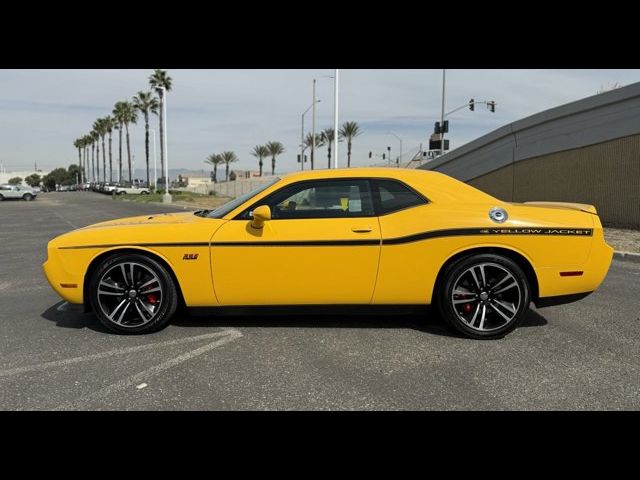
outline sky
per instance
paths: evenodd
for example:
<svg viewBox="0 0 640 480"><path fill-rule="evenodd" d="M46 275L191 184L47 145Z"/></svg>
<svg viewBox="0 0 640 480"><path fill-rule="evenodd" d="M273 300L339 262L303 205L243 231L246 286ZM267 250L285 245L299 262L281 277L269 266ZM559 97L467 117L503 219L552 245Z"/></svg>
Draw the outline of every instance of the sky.
<svg viewBox="0 0 640 480"><path fill-rule="evenodd" d="M249 154L254 146L271 141L281 141L287 150L278 160L276 172L285 172L300 169L296 160L299 150L302 113L312 104L312 81L317 78L316 132L333 125L334 70L168 70L174 82L167 103L169 167L209 171L204 161L209 154L233 150L241 160L233 167L240 169L257 169L257 160ZM139 91L148 89L149 70L0 70L0 162L10 171L33 169L34 164L45 170L77 162L77 151L73 146L74 140L89 132L94 121L110 113L115 102L129 99ZM604 88L627 85L640 81L640 70L446 70L445 111L453 110L473 98L477 101L492 100L498 104L493 114L482 104L472 112L465 108L449 117L449 139L454 149L503 125L550 108L596 94ZM359 70L341 69L339 122L356 121L364 132L353 143L352 166L364 166L382 162L379 156L390 146L393 159L399 154L399 140L388 132L393 132L403 140L404 162L423 143L426 148L435 121L439 120L442 100L442 70ZM130 128L132 152L138 169L144 165L144 121ZM316 167L327 168L327 149L319 148ZM346 144L339 146L339 165L346 166ZM311 110L305 117L305 134L311 131ZM151 128L158 129L158 117L151 116ZM114 160L117 156L117 135L114 135Z"/></svg>

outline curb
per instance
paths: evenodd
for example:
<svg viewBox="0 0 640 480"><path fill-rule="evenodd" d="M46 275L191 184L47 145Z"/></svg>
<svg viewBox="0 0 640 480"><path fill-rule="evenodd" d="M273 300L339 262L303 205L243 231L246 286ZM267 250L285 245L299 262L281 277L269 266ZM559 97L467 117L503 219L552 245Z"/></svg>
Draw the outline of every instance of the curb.
<svg viewBox="0 0 640 480"><path fill-rule="evenodd" d="M640 253L614 251L613 258L620 261L623 261L636 263L640 263Z"/></svg>

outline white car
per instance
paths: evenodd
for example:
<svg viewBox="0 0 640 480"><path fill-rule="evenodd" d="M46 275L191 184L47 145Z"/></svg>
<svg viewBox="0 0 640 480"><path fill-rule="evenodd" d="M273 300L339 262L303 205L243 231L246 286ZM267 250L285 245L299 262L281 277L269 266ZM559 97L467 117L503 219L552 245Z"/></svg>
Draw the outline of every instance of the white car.
<svg viewBox="0 0 640 480"><path fill-rule="evenodd" d="M0 185L0 201L7 199L23 199L27 201L30 201L36 198L37 192L31 187L19 185L20 186L12 185Z"/></svg>
<svg viewBox="0 0 640 480"><path fill-rule="evenodd" d="M115 188L115 192L117 195L128 194L149 194L150 190L146 187L132 186L126 187L118 186Z"/></svg>

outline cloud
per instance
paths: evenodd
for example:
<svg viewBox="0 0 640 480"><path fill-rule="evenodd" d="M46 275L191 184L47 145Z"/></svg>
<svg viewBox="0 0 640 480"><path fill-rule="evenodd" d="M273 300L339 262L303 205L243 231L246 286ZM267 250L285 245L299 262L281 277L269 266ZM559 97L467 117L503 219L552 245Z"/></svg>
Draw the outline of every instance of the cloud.
<svg viewBox="0 0 640 480"><path fill-rule="evenodd" d="M170 70L175 85L168 97L168 134L170 167L201 169L208 154L224 150L234 150L240 158L238 168L256 168L257 162L249 153L253 146L271 140L281 140L287 151L278 162L278 171L297 169L302 112L312 103L312 79L317 78L317 131L333 126L333 80L325 77L333 74L333 70ZM110 113L116 101L128 99L138 91L147 89L150 70L1 70L0 75L0 160L13 169L28 168L34 164L52 168L78 161L72 142L89 131L94 120ZM454 148L505 124L546 109L595 94L602 86L616 82L626 85L640 80L640 70L447 70L446 110L451 110L473 98L477 100L496 100L498 107L494 114L479 104L474 112L464 109L450 116L449 137ZM386 133L391 130L402 138L405 153L426 143L441 112L441 70L347 70L341 70L340 121L356 120L365 132L354 140L352 165L369 165L368 151L383 153L391 145L393 156L398 154L399 141ZM144 124L140 121L131 128L132 149L139 168L144 158ZM305 117L305 131L311 131L311 113ZM340 161L345 164L346 147L340 145ZM158 119L153 115L150 126L158 129ZM321 149L318 155L325 158L327 149ZM117 150L117 135L113 145Z"/></svg>

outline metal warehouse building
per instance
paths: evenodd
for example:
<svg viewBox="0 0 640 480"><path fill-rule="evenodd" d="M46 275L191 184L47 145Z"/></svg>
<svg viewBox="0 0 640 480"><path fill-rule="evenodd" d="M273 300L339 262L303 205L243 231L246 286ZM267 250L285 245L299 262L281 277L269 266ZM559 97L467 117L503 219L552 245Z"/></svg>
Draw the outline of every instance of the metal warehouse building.
<svg viewBox="0 0 640 480"><path fill-rule="evenodd" d="M466 182L503 200L516 202L541 200L585 203L595 205L605 225L640 228L640 82L544 111L500 128L420 167L445 173Z"/></svg>

